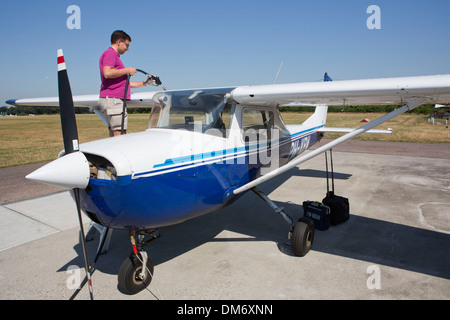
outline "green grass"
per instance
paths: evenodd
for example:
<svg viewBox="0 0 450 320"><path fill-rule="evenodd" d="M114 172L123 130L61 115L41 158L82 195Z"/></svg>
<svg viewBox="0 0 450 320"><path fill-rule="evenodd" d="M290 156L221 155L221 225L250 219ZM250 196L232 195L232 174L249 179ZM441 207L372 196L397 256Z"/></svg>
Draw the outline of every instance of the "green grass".
<svg viewBox="0 0 450 320"><path fill-rule="evenodd" d="M38 116L4 117L0 118L0 167L7 167L53 160L63 148L62 138L59 115L40 115ZM361 140L398 141L436 143L450 143L450 129L443 125L433 125L427 122L427 116L415 114L404 114L382 125L378 129L393 128L393 133L389 135L367 134L355 138ZM94 114L82 114L77 116L77 120L80 143L91 141L108 137L108 131L102 121ZM372 121L383 115L376 113L329 113L326 126L333 127L343 127L356 128L362 125L361 120L368 117ZM129 132L138 132L146 129L149 114L130 114L129 119ZM286 124L296 124L301 123L311 115L306 113L282 112ZM341 134L326 134L325 138L336 138Z"/></svg>

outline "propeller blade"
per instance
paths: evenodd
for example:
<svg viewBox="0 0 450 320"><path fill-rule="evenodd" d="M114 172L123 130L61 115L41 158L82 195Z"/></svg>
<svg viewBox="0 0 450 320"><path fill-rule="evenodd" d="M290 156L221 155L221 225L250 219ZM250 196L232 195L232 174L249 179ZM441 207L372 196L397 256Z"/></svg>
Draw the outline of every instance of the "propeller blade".
<svg viewBox="0 0 450 320"><path fill-rule="evenodd" d="M79 152L79 148L78 135L72 94L67 72L62 48L57 51L58 75L58 85L59 97L60 113L65 154L62 158L58 159L60 163L67 164L64 159L70 159L71 162L76 163L80 173L75 175L81 177L81 181L72 177L69 184L74 186L73 192L76 204L81 236L81 242L85 264L85 268L89 289L90 299L93 300L93 288L91 278L91 273L87 250L86 242L83 225L80 198L80 186L85 187L87 186L89 179L86 175L87 171L85 170L87 161L83 153ZM53 172L61 171L61 167L54 161L52 166ZM64 171L71 170L71 167L62 166ZM49 175L46 172L45 176L47 180Z"/></svg>
<svg viewBox="0 0 450 320"><path fill-rule="evenodd" d="M89 261L88 257L87 248L84 230L83 225L82 216L80 206L80 193L79 195L80 190L77 188L73 189L73 190L76 202L79 222L80 228L80 234L82 245L83 252L85 263L85 268L88 285L89 289L90 299L93 300L93 288L91 278L91 273Z"/></svg>
<svg viewBox="0 0 450 320"><path fill-rule="evenodd" d="M79 150L78 136L76 122L73 100L71 89L66 68L65 60L62 49L57 50L58 74L58 85L59 97L60 113L65 154L68 154Z"/></svg>
<svg viewBox="0 0 450 320"><path fill-rule="evenodd" d="M103 237L97 252L97 254L94 260L93 264L90 269L90 277L96 271L95 266L101 253L102 253L103 247L105 243L108 236L108 234L110 231L109 227L108 229L107 227L104 237ZM86 275L79 287L76 290L70 298L70 300L74 300L74 299L78 294L84 286L88 281L88 275ZM92 285L92 282L89 283Z"/></svg>

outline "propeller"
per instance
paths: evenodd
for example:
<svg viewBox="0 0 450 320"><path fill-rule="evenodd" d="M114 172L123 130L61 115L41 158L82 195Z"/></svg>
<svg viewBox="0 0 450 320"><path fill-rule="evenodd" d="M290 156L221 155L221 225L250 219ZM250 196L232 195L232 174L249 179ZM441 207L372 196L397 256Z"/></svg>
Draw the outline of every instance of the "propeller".
<svg viewBox="0 0 450 320"><path fill-rule="evenodd" d="M65 154L62 158L68 157L72 158L76 155L78 157L83 156L85 161L87 161L83 154L79 150L78 134L77 129L73 99L63 53L62 49L57 50L58 74L58 83L59 99L61 123ZM84 231L80 203L80 186L73 188L73 192L76 204L78 217L80 228L82 245L87 279L89 289L90 299L93 300L93 288L91 279L90 268L87 251L86 240L84 235ZM71 167L66 167L65 170L70 170L71 170Z"/></svg>
<svg viewBox="0 0 450 320"><path fill-rule="evenodd" d="M89 285L90 298L93 299L93 291L91 275L94 271L94 267L103 246L103 241L94 261L94 266L90 267L87 250L82 218L80 200L80 190L84 189L89 185L90 173L89 163L86 157L79 149L78 135L75 115L73 99L63 53L61 49L57 53L58 71L58 85L60 112L62 131L64 146L64 153L57 159L49 163L26 176L27 179L71 189L76 205L81 235L81 242L85 264L86 276L83 285L86 281Z"/></svg>

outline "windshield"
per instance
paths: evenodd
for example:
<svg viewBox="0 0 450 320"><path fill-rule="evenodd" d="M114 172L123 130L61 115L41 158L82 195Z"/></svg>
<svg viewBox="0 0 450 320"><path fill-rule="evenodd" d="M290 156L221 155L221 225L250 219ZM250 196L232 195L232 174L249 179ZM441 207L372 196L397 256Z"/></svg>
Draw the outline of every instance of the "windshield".
<svg viewBox="0 0 450 320"><path fill-rule="evenodd" d="M147 128L160 128L193 130L201 126L203 133L209 129L213 129L225 130L226 128L223 119L224 115L229 116L229 112L225 113L223 112L226 107L229 108L228 95L234 88L221 88L217 89L205 89L161 92L156 94L153 99L154 103Z"/></svg>

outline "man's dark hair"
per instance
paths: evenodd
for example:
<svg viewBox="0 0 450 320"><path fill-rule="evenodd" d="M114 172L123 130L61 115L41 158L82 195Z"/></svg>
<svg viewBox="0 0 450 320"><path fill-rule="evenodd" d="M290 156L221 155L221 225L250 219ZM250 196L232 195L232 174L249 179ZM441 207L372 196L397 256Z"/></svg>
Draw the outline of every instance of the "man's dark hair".
<svg viewBox="0 0 450 320"><path fill-rule="evenodd" d="M131 42L131 37L125 32L121 30L117 30L113 32L111 36L111 44L113 44L117 42L118 40L125 41L127 40Z"/></svg>

